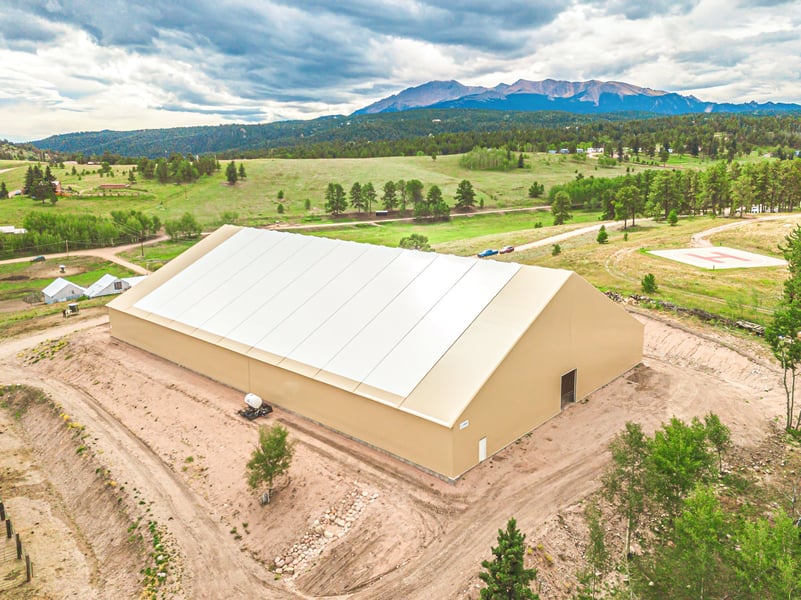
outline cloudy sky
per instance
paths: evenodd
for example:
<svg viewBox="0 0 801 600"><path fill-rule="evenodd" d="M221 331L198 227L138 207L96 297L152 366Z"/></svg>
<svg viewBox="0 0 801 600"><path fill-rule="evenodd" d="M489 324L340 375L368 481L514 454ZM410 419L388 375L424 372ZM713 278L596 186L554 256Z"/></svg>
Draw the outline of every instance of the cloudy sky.
<svg viewBox="0 0 801 600"><path fill-rule="evenodd" d="M307 0L0 0L0 138L24 142L64 132L306 119L328 114L346 114L405 88L438 79L455 79L464 84L492 86L521 79L614 80L693 95L708 101L801 101L801 2L793 0Z"/></svg>

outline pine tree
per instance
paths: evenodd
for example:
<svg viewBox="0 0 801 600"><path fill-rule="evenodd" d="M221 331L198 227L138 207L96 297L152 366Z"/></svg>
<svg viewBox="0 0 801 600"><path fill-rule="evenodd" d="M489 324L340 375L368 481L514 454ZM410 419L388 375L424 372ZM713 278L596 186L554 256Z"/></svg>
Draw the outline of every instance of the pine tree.
<svg viewBox="0 0 801 600"><path fill-rule="evenodd" d="M394 181L388 181L384 184L382 200L384 209L388 211L394 210L398 206L397 193L397 189Z"/></svg>
<svg viewBox="0 0 801 600"><path fill-rule="evenodd" d="M458 186L455 197L456 201L456 209L467 209L472 208L475 204L475 192L470 180L462 180Z"/></svg>
<svg viewBox="0 0 801 600"><path fill-rule="evenodd" d="M601 225L596 239L599 244L604 244L608 242L608 234L606 230L605 225Z"/></svg>
<svg viewBox="0 0 801 600"><path fill-rule="evenodd" d="M492 547L493 561L482 561L482 567L486 571L479 573L479 578L486 583L487 587L481 590L480 596L482 600L538 600L539 596L530 589L530 582L536 580L536 569L526 569L524 565L525 545L525 536L516 528L516 519L510 518L507 524L506 530L498 530L498 547Z"/></svg>
<svg viewBox="0 0 801 600"><path fill-rule="evenodd" d="M0 199L5 199L9 197L9 196L5 181L1 182L0 183Z"/></svg>
<svg viewBox="0 0 801 600"><path fill-rule="evenodd" d="M375 189L372 183L368 181L362 188L362 196L365 206L365 207L368 212L372 211L373 204L376 200L377 196Z"/></svg>
<svg viewBox="0 0 801 600"><path fill-rule="evenodd" d="M347 209L347 202L343 188L340 183L329 183L326 190L325 199L325 211L336 217Z"/></svg>
<svg viewBox="0 0 801 600"><path fill-rule="evenodd" d="M567 192L563 191L560 191L556 193L552 203L553 225L561 225L572 218L570 211L571 209L571 199Z"/></svg>
<svg viewBox="0 0 801 600"><path fill-rule="evenodd" d="M238 179L238 175L235 163L232 160L228 165L226 169L226 178L229 184L234 185Z"/></svg>
<svg viewBox="0 0 801 600"><path fill-rule="evenodd" d="M360 182L355 182L352 186L349 193L350 199L350 205L357 210L358 213L360 213L364 210L365 206L364 200L362 196L362 188Z"/></svg>

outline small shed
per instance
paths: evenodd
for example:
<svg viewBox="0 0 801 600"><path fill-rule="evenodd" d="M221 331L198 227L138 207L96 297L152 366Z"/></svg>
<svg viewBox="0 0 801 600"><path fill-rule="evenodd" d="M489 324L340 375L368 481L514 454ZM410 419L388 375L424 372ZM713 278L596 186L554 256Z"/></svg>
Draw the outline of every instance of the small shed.
<svg viewBox="0 0 801 600"><path fill-rule="evenodd" d="M86 295L86 289L63 278L59 277L46 287L42 293L46 304L74 300Z"/></svg>
<svg viewBox="0 0 801 600"><path fill-rule="evenodd" d="M103 296L119 294L140 282L145 276L122 278L117 277L110 274L104 274L101 278L86 289L86 296L90 298L94 298Z"/></svg>

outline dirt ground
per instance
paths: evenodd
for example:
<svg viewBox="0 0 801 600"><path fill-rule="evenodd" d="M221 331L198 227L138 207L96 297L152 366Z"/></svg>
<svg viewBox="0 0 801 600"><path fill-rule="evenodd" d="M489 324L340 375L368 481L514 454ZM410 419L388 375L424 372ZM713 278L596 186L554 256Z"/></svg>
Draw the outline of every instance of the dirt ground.
<svg viewBox="0 0 801 600"><path fill-rule="evenodd" d="M514 515L533 550L528 559L538 567L541 598L565 598L575 581L570 574L582 560L580 515L582 499L595 490L608 457L604 451L611 438L631 419L651 431L674 415L686 419L713 411L731 428L736 445L760 445L785 410L779 372L761 343L702 326L637 314L645 324L645 359L641 365L567 410L451 484L278 408L265 422L283 422L297 446L290 479L279 488L271 504L263 508L245 482L244 467L257 438L257 425L236 416L243 394L112 339L105 316L61 324L43 333L0 343L0 384L23 384L40 388L60 405L16 419L0 410L0 490L36 566L36 579L27 592L18 587L19 598L104 598L112 588L118 597L132 597L143 566L166 554L161 598L478 598L480 561L488 557L499 528ZM149 523L158 530L165 549L154 552L147 539L131 539ZM58 420L79 425L80 436L57 434Z"/></svg>

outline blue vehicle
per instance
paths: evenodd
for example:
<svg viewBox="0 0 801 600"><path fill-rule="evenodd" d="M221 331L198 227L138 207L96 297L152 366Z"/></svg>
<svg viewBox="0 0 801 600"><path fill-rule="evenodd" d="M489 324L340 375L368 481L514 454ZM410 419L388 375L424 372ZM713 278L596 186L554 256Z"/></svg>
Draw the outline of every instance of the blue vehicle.
<svg viewBox="0 0 801 600"><path fill-rule="evenodd" d="M477 254L477 258L478 257L482 258L492 256L498 254L498 250L494 249L487 249L483 251L482 251Z"/></svg>

